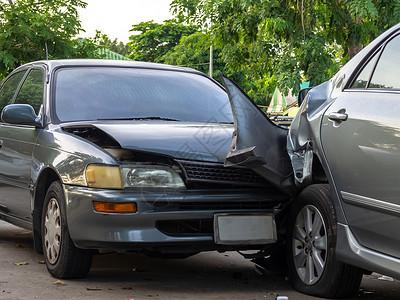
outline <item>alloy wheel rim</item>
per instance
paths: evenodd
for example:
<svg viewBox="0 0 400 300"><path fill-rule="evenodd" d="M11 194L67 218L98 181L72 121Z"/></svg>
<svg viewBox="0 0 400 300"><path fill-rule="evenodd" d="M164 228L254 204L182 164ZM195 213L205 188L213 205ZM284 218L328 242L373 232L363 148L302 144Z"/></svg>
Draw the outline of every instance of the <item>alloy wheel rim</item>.
<svg viewBox="0 0 400 300"><path fill-rule="evenodd" d="M319 210L315 206L307 205L300 211L296 219L293 235L293 259L296 270L299 277L305 285L312 285L318 282L322 275L325 268L327 257L327 233L325 223Z"/></svg>
<svg viewBox="0 0 400 300"><path fill-rule="evenodd" d="M50 264L55 264L57 261L60 253L61 243L61 216L60 209L58 203L54 197L48 202L44 223L44 241L46 256Z"/></svg>

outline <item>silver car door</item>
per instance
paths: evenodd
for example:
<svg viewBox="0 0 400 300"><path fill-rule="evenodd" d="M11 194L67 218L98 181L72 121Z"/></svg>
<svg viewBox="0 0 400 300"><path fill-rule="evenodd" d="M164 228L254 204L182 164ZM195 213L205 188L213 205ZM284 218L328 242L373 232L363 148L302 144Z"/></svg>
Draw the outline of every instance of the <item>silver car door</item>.
<svg viewBox="0 0 400 300"><path fill-rule="evenodd" d="M398 36L387 44L375 68L375 59L370 60L370 65L365 66L364 70L375 70L371 80L369 75L364 80L365 72L361 72L352 87L343 91L325 113L321 128L321 136L323 148L338 191L343 201L343 206L347 220L352 231L360 243L367 247L392 256L400 257L400 250L398 246L400 242L400 177L400 72L400 37Z"/></svg>

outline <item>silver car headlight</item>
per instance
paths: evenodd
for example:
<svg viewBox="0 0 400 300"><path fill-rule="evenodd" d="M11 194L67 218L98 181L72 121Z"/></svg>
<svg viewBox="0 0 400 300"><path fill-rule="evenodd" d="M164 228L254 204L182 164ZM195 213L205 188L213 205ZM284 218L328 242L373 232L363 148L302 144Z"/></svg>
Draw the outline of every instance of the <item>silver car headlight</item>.
<svg viewBox="0 0 400 300"><path fill-rule="evenodd" d="M185 185L182 179L179 174L169 167L153 165L136 165L134 166L121 166L122 175L125 187L126 188L161 188L180 189L184 189Z"/></svg>

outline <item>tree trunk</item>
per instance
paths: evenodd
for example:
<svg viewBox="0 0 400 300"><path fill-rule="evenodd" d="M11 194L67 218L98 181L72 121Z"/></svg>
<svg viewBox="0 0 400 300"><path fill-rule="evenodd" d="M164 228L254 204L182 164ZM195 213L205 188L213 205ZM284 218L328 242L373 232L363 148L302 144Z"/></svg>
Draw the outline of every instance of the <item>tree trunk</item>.
<svg viewBox="0 0 400 300"><path fill-rule="evenodd" d="M349 31L349 27L347 21L346 23L346 28L348 31L348 35L349 41L348 48L349 60L353 58L357 53L361 51L363 47L359 39L356 41L351 38L353 35ZM362 18L361 16L357 16L355 20L356 24L361 24L362 22ZM346 10L346 14L347 14L351 17L350 11Z"/></svg>
<svg viewBox="0 0 400 300"><path fill-rule="evenodd" d="M361 51L363 47L361 43L362 42L356 41L358 42L352 41L350 41L348 48L348 50L349 60L353 58L357 53Z"/></svg>

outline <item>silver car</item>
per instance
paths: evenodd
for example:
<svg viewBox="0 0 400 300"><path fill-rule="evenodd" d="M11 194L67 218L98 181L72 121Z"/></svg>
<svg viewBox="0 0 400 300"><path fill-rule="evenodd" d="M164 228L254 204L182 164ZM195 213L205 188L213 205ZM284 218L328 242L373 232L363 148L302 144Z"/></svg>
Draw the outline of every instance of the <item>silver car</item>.
<svg viewBox="0 0 400 300"><path fill-rule="evenodd" d="M225 81L235 113L236 130L233 145L226 159L233 165L248 166L267 179L284 193L292 196L293 204L288 217L286 241L286 252L289 275L295 288L306 294L331 298L341 298L349 296L357 292L364 273L375 271L400 279L400 162L400 25L396 25L377 38L350 61L330 80L310 90L288 132L271 124L254 106L247 96L226 77ZM272 255L269 261L280 257Z"/></svg>
<svg viewBox="0 0 400 300"><path fill-rule="evenodd" d="M140 251L152 256L169 257L185 257L207 250L259 250L283 240L284 210L290 202L290 198L249 168L242 166L225 168L224 163L231 144L234 127L232 111L226 91L217 82L194 70L155 64L98 60L61 60L34 62L17 68L3 83L0 90L0 103L3 121L0 126L0 218L33 231L35 251L44 253L47 267L52 275L59 278L76 278L85 276L90 268L93 254L106 251Z"/></svg>

